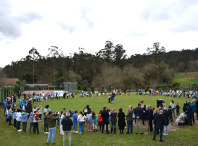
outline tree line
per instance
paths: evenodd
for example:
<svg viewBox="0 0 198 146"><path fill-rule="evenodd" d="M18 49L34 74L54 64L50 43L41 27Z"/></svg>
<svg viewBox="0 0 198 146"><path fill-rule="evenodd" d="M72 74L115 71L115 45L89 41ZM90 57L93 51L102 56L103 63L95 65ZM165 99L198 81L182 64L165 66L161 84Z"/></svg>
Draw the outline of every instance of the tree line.
<svg viewBox="0 0 198 146"><path fill-rule="evenodd" d="M171 84L174 76L174 72L189 72L198 71L198 48L192 50L188 49L184 49L180 51L174 51L166 52L165 47L161 46L159 42L153 44L151 47L147 48L147 53L142 54L138 54L132 55L127 57L126 51L121 44L114 45L112 41L106 41L103 49L99 50L96 54L87 53L84 48L79 48L79 51L69 56L65 56L63 51L62 51L56 46L51 46L48 50L48 52L45 57L40 55L36 48L32 48L27 56L18 61L12 61L11 65L6 65L2 70L7 77L12 78L19 78L21 81L24 80L29 83L63 82L65 81L72 82L77 81L80 90L85 86L89 87L93 86L99 88L103 87L108 88L109 85L119 88L143 87L147 86L154 87L159 84L163 84L167 85Z"/></svg>

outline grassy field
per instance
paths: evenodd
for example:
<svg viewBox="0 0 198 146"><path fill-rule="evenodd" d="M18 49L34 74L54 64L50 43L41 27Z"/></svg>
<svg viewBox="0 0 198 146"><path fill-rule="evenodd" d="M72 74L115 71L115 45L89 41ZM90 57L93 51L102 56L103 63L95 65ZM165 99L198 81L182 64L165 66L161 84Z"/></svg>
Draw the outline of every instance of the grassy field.
<svg viewBox="0 0 198 146"><path fill-rule="evenodd" d="M105 131L103 135L101 132L88 132L85 125L85 134L76 134L72 133L72 145L77 146L118 146L147 145L175 145L173 146L182 145L191 145L193 146L198 145L197 135L198 137L198 124L196 124L191 127L187 126L179 128L175 131L170 131L168 136L163 136L164 142L162 143L159 142L159 136L158 134L155 141L152 140L153 136L153 131L148 135L135 134L135 126L133 129L133 133L128 135L126 133L126 129L124 130L124 134L119 134L118 129L116 134L106 134ZM109 109L115 108L119 111L119 108L123 108L126 115L126 113L129 105L132 105L133 107L137 107L137 104L142 100L144 100L144 104L149 105L156 108L156 99L163 99L168 106L172 98L161 96L145 96L143 95L141 96L133 94L129 96L119 95L115 97L115 102L109 105L107 97L87 97L80 98L78 94L77 98L71 99L50 100L36 103L32 105L35 106L42 105L43 109L46 104L49 104L52 111L57 110L60 112L63 108L76 110L81 112L85 106L89 104L92 111L94 111L98 114L99 110L101 110L105 105ZM0 111L1 116L0 121L0 132L1 130L0 142L1 146L19 146L17 145L24 146L41 146L46 145L47 135L43 135L44 129L43 122L39 122L39 128L40 134L29 133L29 121L28 119L27 134L20 133L16 130L8 127L8 125L4 122L5 118L3 115L3 109L1 106ZM57 146L61 146L63 137L60 134L58 125L55 138L55 142ZM175 103L179 103L181 108L180 107L180 112L182 112L183 103L187 100L183 97L181 98L174 98ZM17 102L17 108L19 103L19 99ZM142 131L145 132L145 126ZM51 140L49 144L51 146ZM68 145L68 143L65 144Z"/></svg>

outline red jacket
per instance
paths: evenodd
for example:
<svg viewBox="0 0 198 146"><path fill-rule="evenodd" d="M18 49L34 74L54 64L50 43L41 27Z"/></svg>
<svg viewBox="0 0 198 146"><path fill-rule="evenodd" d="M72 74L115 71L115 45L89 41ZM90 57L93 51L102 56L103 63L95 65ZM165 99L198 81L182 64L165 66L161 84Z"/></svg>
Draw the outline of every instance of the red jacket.
<svg viewBox="0 0 198 146"><path fill-rule="evenodd" d="M39 115L35 113L33 116L34 120L33 118L33 122L39 122L36 120L39 120L38 116Z"/></svg>
<svg viewBox="0 0 198 146"><path fill-rule="evenodd" d="M102 114L99 114L98 119L99 122L102 122L103 121L101 115Z"/></svg>

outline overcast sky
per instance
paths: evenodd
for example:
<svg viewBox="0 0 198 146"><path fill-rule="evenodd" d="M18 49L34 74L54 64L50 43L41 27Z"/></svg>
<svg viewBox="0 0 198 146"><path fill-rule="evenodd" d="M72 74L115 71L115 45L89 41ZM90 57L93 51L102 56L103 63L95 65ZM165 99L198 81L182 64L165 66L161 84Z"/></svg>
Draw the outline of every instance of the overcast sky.
<svg viewBox="0 0 198 146"><path fill-rule="evenodd" d="M117 44L122 44L126 52L129 57L134 54L139 54L146 53L147 48L152 46L153 42L160 42L166 49L166 51L186 49L194 49L198 47L197 41L198 27L198 0L121 0L102 0L98 1L94 0L86 1L88 0L55 0L0 0L0 67L4 67L6 65L25 57L31 48L35 47L42 56L46 56L48 53L48 48L53 45L57 46L67 55L77 52L79 47L84 48L86 52L97 52L104 47L106 40L111 40L115 46Z"/></svg>

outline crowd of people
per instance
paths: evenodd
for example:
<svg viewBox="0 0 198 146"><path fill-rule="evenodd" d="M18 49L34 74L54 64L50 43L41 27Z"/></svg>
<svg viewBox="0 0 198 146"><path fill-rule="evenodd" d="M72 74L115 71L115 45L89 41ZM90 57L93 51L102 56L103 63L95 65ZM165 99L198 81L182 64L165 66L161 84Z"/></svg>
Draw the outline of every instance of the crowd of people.
<svg viewBox="0 0 198 146"><path fill-rule="evenodd" d="M5 122L8 123L9 127L12 127L20 132L26 133L27 124L27 120L30 120L29 132L40 134L39 129L38 123L42 118L42 113L44 116L44 120L43 124L44 128L44 134L48 134L47 143L48 145L51 137L52 137L52 144L55 144L54 139L56 131L56 126L60 126L60 134L63 135L63 145L65 145L66 135L68 135L69 141L70 146L71 144L71 128L73 125L73 133L83 134L85 130L84 129L85 123L87 123L87 131L92 131L97 132L99 131L108 133L116 134L117 126L118 124L119 133L123 134L124 129L127 128L126 134L133 133L133 122L135 122L136 128L134 133L138 134L138 125L140 128L140 134L149 134L154 130L153 140L155 140L156 135L160 133L160 141L162 141L162 135L168 135L168 126L170 121L173 127L173 117L180 115L179 111L180 107L178 103L176 105L172 99L170 103L167 107L165 101L162 101L162 105L157 109L147 105L144 105L144 101L141 101L136 108L128 107L128 112L127 110L126 115L121 107L118 111L114 108L112 109L108 109L105 107L99 111L97 116L96 111L92 111L88 104L82 111L74 111L70 109L68 111L64 108L60 113L55 110L54 112L50 110L49 105L45 105L44 112L42 106L32 106L33 99L28 95L28 99L21 98L19 108L15 110L14 106L16 106L16 95L13 96L6 98L3 103L4 104ZM195 122L194 116L196 111L197 118L198 120L198 105L194 98L191 103L189 100L184 103L183 110L187 117L187 122L191 127ZM146 129L146 133L143 133L142 125L145 125ZM113 97L115 93L113 91L111 95L113 101ZM21 120L23 129L21 131ZM76 129L79 125L79 131ZM176 114L174 113L176 108Z"/></svg>

